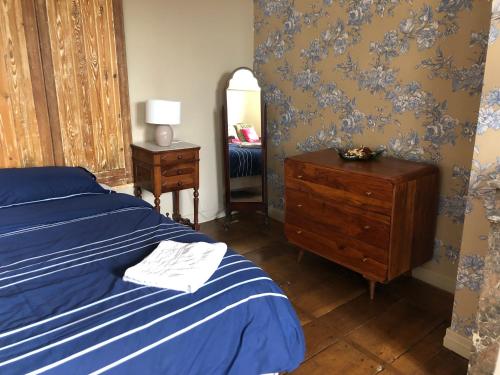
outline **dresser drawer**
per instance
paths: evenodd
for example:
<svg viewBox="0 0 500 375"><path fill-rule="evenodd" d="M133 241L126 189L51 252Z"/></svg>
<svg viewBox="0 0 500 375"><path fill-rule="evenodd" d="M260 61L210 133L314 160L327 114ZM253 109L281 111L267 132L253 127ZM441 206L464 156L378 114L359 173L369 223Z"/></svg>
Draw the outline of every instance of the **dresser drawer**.
<svg viewBox="0 0 500 375"><path fill-rule="evenodd" d="M330 238L335 238L339 241L347 243L363 252L363 254L369 256L379 262L385 264L388 262L389 256L389 250L375 246L371 244L332 230L330 226L317 222L312 222L304 216L292 215L287 211L285 223L302 229L319 236Z"/></svg>
<svg viewBox="0 0 500 375"><path fill-rule="evenodd" d="M175 190L179 190L189 188L193 188L195 183L195 178L194 174L184 174L186 175L170 176L162 176L162 192L166 192Z"/></svg>
<svg viewBox="0 0 500 375"><path fill-rule="evenodd" d="M195 171L196 166L196 162L190 162L186 163L180 163L168 166L163 167L162 170L162 176L168 177L173 176L184 175L189 174L193 174Z"/></svg>
<svg viewBox="0 0 500 375"><path fill-rule="evenodd" d="M285 173L286 179L308 182L331 188L333 195L344 196L355 203L361 203L364 201L378 201L391 205L393 198L393 184L389 181L382 179L359 174L347 173L306 163L301 163L288 159L285 161Z"/></svg>
<svg viewBox="0 0 500 375"><path fill-rule="evenodd" d="M385 281L387 278L387 263L383 263L373 258L364 248L358 244L334 236L327 232L322 235L309 231L301 227L286 223L285 226L285 232L287 237L290 242L302 248L306 249L364 275L372 278L377 281Z"/></svg>
<svg viewBox="0 0 500 375"><path fill-rule="evenodd" d="M307 193L286 188L286 222L298 225L319 234L333 232L347 237L356 239L379 248L388 249L390 242L390 226L391 220L389 216L371 212L366 210L317 198Z"/></svg>
<svg viewBox="0 0 500 375"><path fill-rule="evenodd" d="M198 158L198 152L197 150L193 150L187 149L189 150L182 150L174 151L166 153L161 156L161 162L163 163L167 163L169 164L179 162L179 163L183 162L196 161Z"/></svg>

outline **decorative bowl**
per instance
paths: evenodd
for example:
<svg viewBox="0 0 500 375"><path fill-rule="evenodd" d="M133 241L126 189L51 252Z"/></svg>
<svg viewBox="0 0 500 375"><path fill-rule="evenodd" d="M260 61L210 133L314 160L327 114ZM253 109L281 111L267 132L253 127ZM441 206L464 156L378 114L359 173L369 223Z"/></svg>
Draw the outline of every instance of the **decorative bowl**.
<svg viewBox="0 0 500 375"><path fill-rule="evenodd" d="M355 149L337 149L339 156L343 159L349 161L365 161L372 160L376 158L382 154L386 150L382 149L373 151L366 147L362 147ZM360 150L363 149L363 152L354 153L352 152L356 150Z"/></svg>

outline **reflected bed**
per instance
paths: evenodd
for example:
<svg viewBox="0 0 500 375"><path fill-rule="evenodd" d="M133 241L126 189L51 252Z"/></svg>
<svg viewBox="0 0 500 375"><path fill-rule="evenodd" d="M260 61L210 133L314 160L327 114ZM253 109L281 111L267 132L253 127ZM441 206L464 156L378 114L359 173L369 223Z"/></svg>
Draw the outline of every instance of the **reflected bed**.
<svg viewBox="0 0 500 375"><path fill-rule="evenodd" d="M262 148L253 147L249 148L241 147L237 144L229 144L229 154L230 174L230 178L235 178L253 176L257 176L262 174Z"/></svg>

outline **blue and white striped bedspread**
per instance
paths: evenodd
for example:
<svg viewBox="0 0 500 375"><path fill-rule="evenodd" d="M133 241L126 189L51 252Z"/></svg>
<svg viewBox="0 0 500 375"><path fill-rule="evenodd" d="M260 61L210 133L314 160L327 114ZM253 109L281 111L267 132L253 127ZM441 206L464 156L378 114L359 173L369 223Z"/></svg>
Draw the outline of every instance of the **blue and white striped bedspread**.
<svg viewBox="0 0 500 375"><path fill-rule="evenodd" d="M122 281L123 270L144 258L161 239L172 239L183 242L213 241L158 214L146 203L128 195L112 194L81 197L2 209L0 213L0 374L37 373L77 374L83 373L156 374L257 374L291 370L298 366L304 355L304 340L300 325L289 302L280 289L264 272L242 256L229 250L215 274L197 293L190 294L142 286Z"/></svg>
<svg viewBox="0 0 500 375"><path fill-rule="evenodd" d="M262 148L244 148L240 147L236 144L229 144L229 151L230 178L253 176L262 175Z"/></svg>

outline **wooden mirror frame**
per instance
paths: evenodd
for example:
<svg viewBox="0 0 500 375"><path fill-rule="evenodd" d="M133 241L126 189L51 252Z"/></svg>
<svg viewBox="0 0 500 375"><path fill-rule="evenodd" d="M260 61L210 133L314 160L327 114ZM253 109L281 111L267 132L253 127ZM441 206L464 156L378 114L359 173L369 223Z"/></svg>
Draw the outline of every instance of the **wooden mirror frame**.
<svg viewBox="0 0 500 375"><path fill-rule="evenodd" d="M242 212L261 212L264 216L265 223L268 223L268 205L267 182L267 106L263 99L262 91L260 92L261 114L261 133L262 155L262 202L239 201L235 202L231 201L230 179L229 156L228 129L228 116L227 107L228 103L227 92L231 80L236 72L243 70L249 70L258 82L257 78L252 69L245 67L239 67L232 72L226 84L224 92L224 104L222 108L222 117L223 151L225 198L226 230L231 220L233 211ZM259 86L262 87L259 81Z"/></svg>

